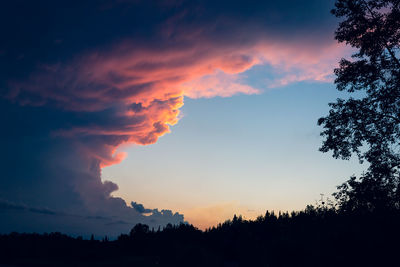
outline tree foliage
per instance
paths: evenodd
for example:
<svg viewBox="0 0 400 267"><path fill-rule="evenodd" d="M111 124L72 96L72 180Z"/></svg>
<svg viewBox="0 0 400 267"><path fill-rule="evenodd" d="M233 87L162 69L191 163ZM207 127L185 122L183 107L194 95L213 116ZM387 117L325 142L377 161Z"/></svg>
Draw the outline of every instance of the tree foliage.
<svg viewBox="0 0 400 267"><path fill-rule="evenodd" d="M370 209L386 207L399 207L400 191L399 187L400 153L400 65L399 57L400 41L400 0L337 0L332 13L337 17L342 19L336 31L335 38L339 41L351 46L358 51L349 59L341 59L339 67L335 70L336 78L335 83L338 90L348 92L353 96L347 99L339 99L334 103L330 103L331 110L327 116L319 119L318 124L324 126L321 134L324 138L323 144L320 150L324 152L332 151L335 158L349 159L353 154L357 155L361 162L367 161L369 165L368 169L360 179L352 178L346 183L339 187L339 192L335 194L343 208L353 209L361 206Z"/></svg>

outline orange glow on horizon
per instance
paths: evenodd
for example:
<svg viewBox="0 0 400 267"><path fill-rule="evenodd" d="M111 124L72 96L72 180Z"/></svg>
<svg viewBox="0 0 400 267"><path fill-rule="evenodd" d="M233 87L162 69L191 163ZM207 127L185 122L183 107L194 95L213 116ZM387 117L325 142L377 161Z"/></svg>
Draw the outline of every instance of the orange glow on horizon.
<svg viewBox="0 0 400 267"><path fill-rule="evenodd" d="M185 220L192 224L196 227L202 230L205 230L214 226L216 227L219 223L223 223L227 220L231 220L235 214L243 216L243 219L250 220L256 219L256 217L264 214L261 211L251 210L247 207L239 204L235 202L231 202L227 203L223 203L211 205L203 207L197 207L190 209L185 210L182 212L185 216Z"/></svg>

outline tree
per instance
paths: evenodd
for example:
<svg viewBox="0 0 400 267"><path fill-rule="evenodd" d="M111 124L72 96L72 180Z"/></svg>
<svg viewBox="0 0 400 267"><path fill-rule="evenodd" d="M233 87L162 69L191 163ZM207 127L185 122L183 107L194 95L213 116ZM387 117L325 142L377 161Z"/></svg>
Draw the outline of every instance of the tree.
<svg viewBox="0 0 400 267"><path fill-rule="evenodd" d="M131 237L142 237L147 234L149 233L149 226L145 224L138 223L131 229L130 234Z"/></svg>
<svg viewBox="0 0 400 267"><path fill-rule="evenodd" d="M358 179L352 177L349 181L338 187L339 192L335 194L342 208L351 209L362 207L370 210L391 207L399 208L400 202L399 173L400 169L400 65L399 57L400 39L400 0L337 0L332 13L337 17L342 19L335 33L335 38L340 42L351 46L358 51L349 59L342 59L338 68L334 71L336 75L335 83L338 90L349 92L351 96L347 99L339 99L334 103L329 104L331 108L328 115L319 119L317 124L323 127L321 134L324 139L320 151L325 152L332 151L335 158L349 159L353 154L357 155L360 161L369 163L368 170Z"/></svg>

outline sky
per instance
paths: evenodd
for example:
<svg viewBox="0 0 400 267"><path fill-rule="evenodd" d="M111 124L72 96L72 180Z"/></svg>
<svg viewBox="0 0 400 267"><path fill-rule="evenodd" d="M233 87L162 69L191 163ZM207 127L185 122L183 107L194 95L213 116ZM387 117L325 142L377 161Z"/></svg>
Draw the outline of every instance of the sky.
<svg viewBox="0 0 400 267"><path fill-rule="evenodd" d="M59 231L73 235L115 236L130 230L135 223L145 223L154 228L187 222L204 229L239 214L250 219L262 214L267 210L299 210L321 198L320 194L328 195L349 176L363 171L356 160L340 161L318 151L321 141L317 119L329 112L328 103L346 95L335 90L333 70L340 58L351 55L351 49L333 39L338 21L329 13L334 1L309 0L305 1L151 1L129 0L107 1L3 1L0 5L0 116L3 153L0 158L0 231L46 232Z"/></svg>

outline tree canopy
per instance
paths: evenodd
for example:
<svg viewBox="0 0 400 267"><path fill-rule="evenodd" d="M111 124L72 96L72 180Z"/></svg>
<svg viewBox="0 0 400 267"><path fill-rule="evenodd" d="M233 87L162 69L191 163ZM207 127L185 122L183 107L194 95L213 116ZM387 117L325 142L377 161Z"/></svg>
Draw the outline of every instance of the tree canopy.
<svg viewBox="0 0 400 267"><path fill-rule="evenodd" d="M349 59L342 59L339 66L335 71L336 76L335 83L338 90L349 92L352 96L347 99L339 99L334 103L329 104L331 108L328 115L318 120L318 124L324 128L321 134L324 139L320 150L324 152L332 151L335 158L349 159L354 154L358 156L360 162L368 161L369 165L368 170L357 180L354 176L346 183L338 187L340 191L335 194L342 208L354 209L360 207L371 209L393 207L399 208L400 190L399 186L400 156L400 65L399 57L400 41L400 0L337 0L332 13L337 17L342 19L335 33L335 38L340 42L355 48L357 52Z"/></svg>

